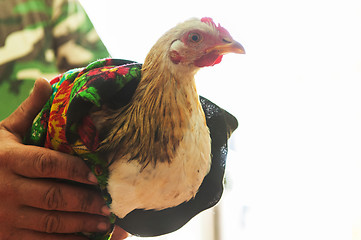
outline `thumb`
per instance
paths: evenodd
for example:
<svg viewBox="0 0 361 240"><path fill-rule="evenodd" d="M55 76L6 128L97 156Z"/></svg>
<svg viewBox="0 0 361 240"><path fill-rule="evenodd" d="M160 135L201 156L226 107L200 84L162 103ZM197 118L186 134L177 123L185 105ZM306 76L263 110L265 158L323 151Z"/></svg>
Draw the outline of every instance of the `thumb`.
<svg viewBox="0 0 361 240"><path fill-rule="evenodd" d="M50 84L45 78L40 78L35 81L34 87L28 98L7 118L0 124L14 134L22 138L25 134L32 124L34 119L35 118L51 95L52 91Z"/></svg>

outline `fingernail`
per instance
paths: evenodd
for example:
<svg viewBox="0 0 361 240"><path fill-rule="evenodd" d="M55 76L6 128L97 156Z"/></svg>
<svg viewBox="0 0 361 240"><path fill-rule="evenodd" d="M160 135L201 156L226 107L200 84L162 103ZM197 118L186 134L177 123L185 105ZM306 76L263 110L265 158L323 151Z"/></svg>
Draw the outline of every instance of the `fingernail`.
<svg viewBox="0 0 361 240"><path fill-rule="evenodd" d="M88 174L88 180L93 183L98 184L98 181L95 175L91 172Z"/></svg>
<svg viewBox="0 0 361 240"><path fill-rule="evenodd" d="M97 226L98 230L103 231L104 231L108 230L110 226L109 225L108 223L104 222L100 222Z"/></svg>
<svg viewBox="0 0 361 240"><path fill-rule="evenodd" d="M112 213L111 212L109 207L105 205L105 207L104 205L101 209L101 211L104 215L108 216Z"/></svg>

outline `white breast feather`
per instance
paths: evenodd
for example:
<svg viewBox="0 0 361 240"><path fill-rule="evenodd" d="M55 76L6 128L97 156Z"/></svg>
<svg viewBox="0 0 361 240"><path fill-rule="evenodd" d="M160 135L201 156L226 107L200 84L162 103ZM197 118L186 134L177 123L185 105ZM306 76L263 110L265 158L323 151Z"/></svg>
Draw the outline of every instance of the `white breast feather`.
<svg viewBox="0 0 361 240"><path fill-rule="evenodd" d="M175 156L171 163L165 162L158 162L155 169L151 163L141 172L142 166L135 160L128 162L126 157L115 161L110 168L110 174L108 182L108 190L112 198L111 211L121 218L125 217L128 213L135 209L150 209L159 210L176 206L193 198L196 194L204 178L210 170L211 160L211 141L208 128L205 124L204 115L199 105L198 110L193 112L191 122L195 124L185 132L183 139L180 143Z"/></svg>

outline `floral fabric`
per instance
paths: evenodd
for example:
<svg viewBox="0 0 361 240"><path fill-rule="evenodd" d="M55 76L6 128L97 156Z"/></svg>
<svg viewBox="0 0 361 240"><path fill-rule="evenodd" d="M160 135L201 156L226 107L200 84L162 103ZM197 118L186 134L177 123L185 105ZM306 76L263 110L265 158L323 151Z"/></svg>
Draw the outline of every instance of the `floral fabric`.
<svg viewBox="0 0 361 240"><path fill-rule="evenodd" d="M86 67L72 70L58 76L51 81L53 94L35 120L31 129L24 143L35 145L42 146L69 154L77 155L83 158L97 178L104 198L109 206L111 199L106 189L107 185L108 173L107 162L103 161L96 152L100 142L98 133L89 115L89 110L93 107L100 108L104 105L115 106L112 102L112 96L119 92L129 82L139 80L141 66L135 63L117 59L103 59L92 63ZM90 234L88 237L95 240L104 240L110 238L111 232L104 234ZM112 216L110 220L114 223L116 217Z"/></svg>

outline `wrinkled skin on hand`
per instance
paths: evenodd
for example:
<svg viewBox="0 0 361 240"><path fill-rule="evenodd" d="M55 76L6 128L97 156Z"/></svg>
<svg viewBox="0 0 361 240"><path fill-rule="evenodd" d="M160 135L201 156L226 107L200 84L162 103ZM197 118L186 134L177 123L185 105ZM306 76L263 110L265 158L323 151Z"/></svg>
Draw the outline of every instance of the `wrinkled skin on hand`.
<svg viewBox="0 0 361 240"><path fill-rule="evenodd" d="M109 212L102 197L95 187L97 179L91 174L89 169L81 159L76 157L44 148L22 144L22 139L33 120L48 99L51 93L50 83L43 79L38 79L35 84L34 90L31 94L14 113L0 123L0 236L0 240L36 240L40 239L45 240L83 240L87 238L76 234L78 232L101 232L107 230L110 226L107 216ZM123 229L116 227L112 240L125 239L128 235Z"/></svg>

